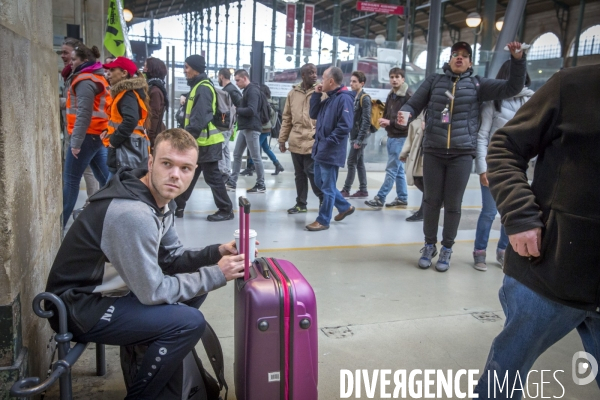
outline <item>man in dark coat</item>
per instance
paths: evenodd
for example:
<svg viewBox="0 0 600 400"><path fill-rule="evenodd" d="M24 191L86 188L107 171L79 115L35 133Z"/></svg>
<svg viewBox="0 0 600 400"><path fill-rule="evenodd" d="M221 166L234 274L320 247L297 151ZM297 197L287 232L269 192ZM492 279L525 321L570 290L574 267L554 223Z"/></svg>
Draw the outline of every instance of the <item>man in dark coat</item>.
<svg viewBox="0 0 600 400"><path fill-rule="evenodd" d="M218 164L222 157L222 144L224 140L222 133L218 131L212 122L214 114L213 105L215 93L211 82L205 72L205 61L203 56L193 55L185 59L184 70L188 85L191 89L185 104L186 113L184 128L197 139L199 147L198 167L195 172L194 178L188 189L174 200L177 204L176 217L182 218L187 201L191 196L200 173L203 172L205 181L211 189L215 203L218 209L216 213L208 216L207 220L215 222L234 219L232 202L228 195Z"/></svg>
<svg viewBox="0 0 600 400"><path fill-rule="evenodd" d="M461 216L461 205L464 192L469 179L475 154L479 124L480 104L486 101L509 98L521 92L525 82L526 70L526 61L519 42L514 42L507 44L511 53L510 80L487 79L473 75L472 62L472 49L467 42L457 42L452 46L450 61L443 66L444 74L433 74L426 79L417 91L401 109L416 118L426 106L428 111L423 142L424 158L423 162L424 196L423 207L425 244L417 266L423 269L428 269L437 253L436 243L440 210L444 204L444 223L442 245L439 258L435 267L437 271L444 272L449 269L452 250ZM399 111L398 122L406 126L407 122Z"/></svg>
<svg viewBox="0 0 600 400"><path fill-rule="evenodd" d="M529 370L540 355L575 328L579 332L585 351L573 355L573 373L577 375L576 360L586 358L591 367L589 376L575 378L578 385L590 384L595 377L599 387L598 362L600 358L600 271L598 263L600 236L600 181L598 152L600 148L600 68L597 64L583 67L565 69L557 73L531 97L510 121L492 136L487 158L489 184L511 244L506 250L504 269L506 275L499 296L506 318L503 330L494 340L485 369L475 390L480 399L488 399L488 380L493 381L495 375L514 383L518 372L524 386ZM533 182L529 184L526 173L529 160L538 155ZM509 386L494 398L508 399L513 387Z"/></svg>
<svg viewBox="0 0 600 400"><path fill-rule="evenodd" d="M354 96L343 84L343 71L335 66L324 71L322 84L316 86L310 100L310 118L317 120L316 127L315 141L312 151L312 158L314 159L315 181L323 193L323 200L316 221L306 226L308 231L319 231L328 229L331 219L334 205L340 213L335 217L335 221L340 221L355 211L355 207L351 206L336 187L339 168L345 164L349 133L353 124L353 114ZM327 93L327 98L322 101L323 93Z"/></svg>

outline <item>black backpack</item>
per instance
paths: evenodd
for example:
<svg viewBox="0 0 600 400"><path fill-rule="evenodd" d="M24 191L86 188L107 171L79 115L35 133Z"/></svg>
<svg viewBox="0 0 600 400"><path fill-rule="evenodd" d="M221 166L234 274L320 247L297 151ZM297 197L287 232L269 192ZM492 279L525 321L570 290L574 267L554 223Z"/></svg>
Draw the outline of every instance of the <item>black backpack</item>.
<svg viewBox="0 0 600 400"><path fill-rule="evenodd" d="M271 132L271 137L275 139L278 139L280 134L280 130L282 125L282 116L276 111L274 112L277 114L277 118L274 126L272 127Z"/></svg>
<svg viewBox="0 0 600 400"><path fill-rule="evenodd" d="M205 331L201 339L211 364L216 375L216 379L207 372L194 348L183 361L181 367L176 369L175 373L165 388L159 393L157 398L164 400L178 400L185 398L192 400L222 400L220 393L221 389L226 388L225 400L228 394L228 387L224 378L224 365L222 349L218 338L211 326L207 322ZM137 345L135 346L121 346L120 353L122 369L126 386L131 386L141 364L148 347L147 345Z"/></svg>
<svg viewBox="0 0 600 400"><path fill-rule="evenodd" d="M259 113L261 124L264 125L270 122L270 108L268 100L265 95L261 90L260 92L260 104Z"/></svg>

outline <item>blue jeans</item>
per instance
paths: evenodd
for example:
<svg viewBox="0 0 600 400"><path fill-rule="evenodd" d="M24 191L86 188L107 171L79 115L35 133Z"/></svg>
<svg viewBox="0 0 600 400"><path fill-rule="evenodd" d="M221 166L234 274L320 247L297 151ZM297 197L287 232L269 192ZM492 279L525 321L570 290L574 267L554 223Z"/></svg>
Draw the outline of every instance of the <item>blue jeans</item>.
<svg viewBox="0 0 600 400"><path fill-rule="evenodd" d="M320 163L315 160L314 169L315 183L323 193L323 199L322 204L319 210L319 214L316 221L325 226L329 226L332 216L334 205L341 214L346 211L352 206L342 195L336 186L339 169L339 167L330 164Z"/></svg>
<svg viewBox="0 0 600 400"><path fill-rule="evenodd" d="M259 140L260 142L260 146L265 153L274 164L278 164L279 163L275 155L270 148L269 145L268 141L270 136L270 133L261 133ZM248 165L253 165L254 163L252 159L253 158L249 158L247 164Z"/></svg>
<svg viewBox="0 0 600 400"><path fill-rule="evenodd" d="M497 210L495 201L491 194L489 187L481 185L482 201L482 209L477 224L476 235L474 249L477 250L486 250L487 248L490 231L497 214ZM507 237L503 224L500 231L500 237L497 248L499 250L505 250L509 242L508 235Z"/></svg>
<svg viewBox="0 0 600 400"><path fill-rule="evenodd" d="M399 156L406 139L407 138L389 138L388 136L387 142L388 160L386 168L386 174L384 182L379 191L377 196L383 203L387 196L392 189L395 182L396 186L396 190L398 199L406 202L408 194L407 183L404 168L404 164L399 160Z"/></svg>
<svg viewBox="0 0 600 400"><path fill-rule="evenodd" d="M106 184L109 174L107 163L107 151L102 142L99 135L87 134L81 146L81 150L76 159L71 152L71 147L67 150L63 178L63 228L67 224L75 205L78 197L81 179L86 168L89 165L101 188Z"/></svg>
<svg viewBox="0 0 600 400"><path fill-rule="evenodd" d="M503 285L498 293L506 318L503 330L493 341L486 365L474 392L479 394L479 399L495 398L500 399L521 399L523 392L517 390L511 395L512 387L518 371L524 387L527 375L537 358L549 348L576 328L583 342L584 350L600 361L600 313L581 310L560 304L543 297L509 276L505 276ZM502 392L496 384L496 392L494 398L494 374L495 372L501 385L506 374L509 383ZM540 381L540 372L531 374L539 385ZM565 362L565 372L569 370L568 366L571 362L570 356ZM595 381L600 387L600 373ZM490 383L490 393L488 393L488 378ZM572 379L566 374L562 375L567 379Z"/></svg>

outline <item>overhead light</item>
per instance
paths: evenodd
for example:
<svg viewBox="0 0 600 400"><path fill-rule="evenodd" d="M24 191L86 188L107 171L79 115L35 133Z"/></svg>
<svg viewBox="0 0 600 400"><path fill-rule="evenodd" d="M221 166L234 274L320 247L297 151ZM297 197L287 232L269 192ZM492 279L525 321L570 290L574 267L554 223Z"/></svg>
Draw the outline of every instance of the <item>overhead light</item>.
<svg viewBox="0 0 600 400"><path fill-rule="evenodd" d="M282 0L286 3L296 3L299 1L297 0Z"/></svg>
<svg viewBox="0 0 600 400"><path fill-rule="evenodd" d="M133 18L133 13L128 9L124 9L123 11L123 15L124 19L126 22L130 22Z"/></svg>
<svg viewBox="0 0 600 400"><path fill-rule="evenodd" d="M496 21L495 26L498 31L501 31L503 26L504 18L503 16Z"/></svg>
<svg viewBox="0 0 600 400"><path fill-rule="evenodd" d="M471 28L475 28L479 26L480 25L482 20L480 14L476 12L473 12L467 15L466 22L467 26Z"/></svg>
<svg viewBox="0 0 600 400"><path fill-rule="evenodd" d="M385 41L385 37L382 35L380 34L375 37L375 43L378 45L382 45Z"/></svg>
<svg viewBox="0 0 600 400"><path fill-rule="evenodd" d="M344 49L344 51L343 49L341 53L342 55L343 56L347 56L349 55L349 51L348 49Z"/></svg>

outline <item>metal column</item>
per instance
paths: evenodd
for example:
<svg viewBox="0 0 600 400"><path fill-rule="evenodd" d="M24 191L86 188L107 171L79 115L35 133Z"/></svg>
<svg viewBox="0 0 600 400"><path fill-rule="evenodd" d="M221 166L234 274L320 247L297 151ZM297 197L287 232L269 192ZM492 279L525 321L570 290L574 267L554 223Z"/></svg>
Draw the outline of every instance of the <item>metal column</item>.
<svg viewBox="0 0 600 400"><path fill-rule="evenodd" d="M276 39L276 29L277 23L276 25L277 9L277 0L273 0L272 3L272 25L271 48L271 57L270 59L271 71L274 71L275 67L275 61Z"/></svg>
<svg viewBox="0 0 600 400"><path fill-rule="evenodd" d="M337 65L337 61L339 41L340 31L341 13L341 9L340 0L334 0L333 17L333 35L332 58L332 63L334 66Z"/></svg>
<svg viewBox="0 0 600 400"><path fill-rule="evenodd" d="M481 51L491 51L493 46L495 24L496 10L496 1L490 0L485 0L484 5L484 11L482 17L482 32ZM481 61L489 62L489 60L486 54L481 57ZM505 23L507 22L505 17Z"/></svg>
<svg viewBox="0 0 600 400"><path fill-rule="evenodd" d="M389 16L387 19L387 41L392 42L396 42L398 27L398 16L394 15L393 16ZM397 0L389 0L388 3L394 5L399 5L401 1Z"/></svg>
<svg viewBox="0 0 600 400"><path fill-rule="evenodd" d="M571 66L577 66L579 46L580 39L585 8L585 0L580 0L580 5L579 16L576 33L575 37L574 50ZM565 55L565 61L568 56L568 49Z"/></svg>
<svg viewBox="0 0 600 400"><path fill-rule="evenodd" d="M300 67L302 52L302 46L303 42L302 37L302 29L304 16L303 7L298 7L297 5L296 9L297 31L296 46L295 65L296 69Z"/></svg>
<svg viewBox="0 0 600 400"><path fill-rule="evenodd" d="M241 17L242 1L240 0L237 6L238 10L238 21L237 42L237 47L236 66L236 70L239 70L240 66L240 39L241 21Z"/></svg>
<svg viewBox="0 0 600 400"><path fill-rule="evenodd" d="M409 24L413 22L409 20L411 1L407 0L406 6L404 14L405 17L404 22L405 23L404 30L403 46L402 57L402 69L406 71L406 62L408 47ZM412 42L412 36L411 39Z"/></svg>
<svg viewBox="0 0 600 400"><path fill-rule="evenodd" d="M436 73L439 47L438 46L440 38L441 14L441 0L431 0L429 20L429 26L427 44L427 54L426 77Z"/></svg>
<svg viewBox="0 0 600 400"><path fill-rule="evenodd" d="M166 65L167 69L166 80L166 85L168 89L169 87L174 85L174 82L171 82L169 74L169 68L171 65L170 61L171 59L170 54L170 50L168 46L166 46ZM167 107L165 110L165 114L166 128L170 128L169 124L170 120L171 107Z"/></svg>
<svg viewBox="0 0 600 400"><path fill-rule="evenodd" d="M171 74L171 85L170 89L171 94L169 103L172 104L176 104L174 98L175 100L175 70L176 66L175 57L175 46L171 46L172 63ZM176 113L172 107L171 108L170 118L171 124L170 123L171 128L175 128L176 127L175 122L175 115Z"/></svg>
<svg viewBox="0 0 600 400"><path fill-rule="evenodd" d="M226 26L225 31L225 38L224 57L224 67L228 69L228 41L229 13L230 3L229 5L229 0L226 0L225 7L226 12L225 17L225 22Z"/></svg>
<svg viewBox="0 0 600 400"><path fill-rule="evenodd" d="M253 0L253 10L252 29L252 43L256 42L255 41L256 20L256 0Z"/></svg>
<svg viewBox="0 0 600 400"><path fill-rule="evenodd" d="M495 77L503 63L510 58L510 53L502 50L507 43L514 41L519 27L521 18L523 17L527 0L510 0L507 6L503 26L498 38L496 46L496 50L493 54L491 62L488 68L487 68L485 76L489 78Z"/></svg>
<svg viewBox="0 0 600 400"><path fill-rule="evenodd" d="M208 71L208 67L210 60L210 45L211 39L210 41L211 21L211 8L207 8L207 24L206 28L207 32L207 36L206 47L207 45L205 56L205 60Z"/></svg>
<svg viewBox="0 0 600 400"><path fill-rule="evenodd" d="M221 5L217 4L215 14L216 25L215 34L215 54L214 65L215 77L217 77L218 69L218 55L219 43L218 39L219 29L220 6Z"/></svg>

